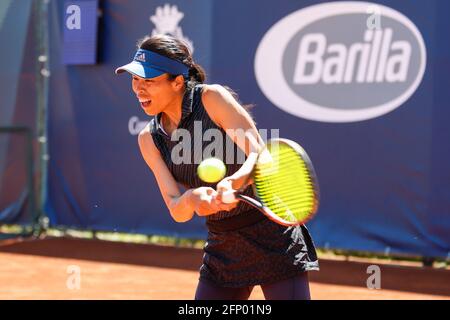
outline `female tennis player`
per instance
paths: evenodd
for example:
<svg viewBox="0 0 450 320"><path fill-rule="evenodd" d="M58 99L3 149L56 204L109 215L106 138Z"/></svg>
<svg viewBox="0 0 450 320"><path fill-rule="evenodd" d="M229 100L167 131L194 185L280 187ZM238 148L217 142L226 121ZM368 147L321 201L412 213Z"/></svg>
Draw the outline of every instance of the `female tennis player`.
<svg viewBox="0 0 450 320"><path fill-rule="evenodd" d="M132 88L144 112L153 118L139 135L138 141L142 155L155 177L164 200L173 219L180 223L188 221L195 215L205 217L208 233L195 299L248 299L255 285L260 285L266 299L310 299L308 271L319 269L315 248L306 226L285 227L271 221L256 209L242 202L225 203L221 201L221 194L230 190L230 182L233 191L245 186L255 162L256 156L264 144L250 115L230 89L220 85L206 85L204 69L194 62L188 47L181 40L165 35L146 37L139 41L137 51L132 62L117 69L115 73L128 72L132 75ZM194 158L196 144L204 150L212 141L194 141L194 129L200 122L202 134L211 129L219 130L224 140L221 156L226 164L226 177L216 185L202 182L196 174L198 163ZM229 141L245 153L245 161L238 164L236 152L232 157L235 161L226 161L229 150L226 146ZM171 152L181 143L188 143L192 152L188 157L191 161L180 161L173 156L179 156L179 152ZM191 134L191 139L179 142L172 135L181 130ZM252 187L248 185L244 193L253 197ZM240 130L247 133L243 139L234 133Z"/></svg>

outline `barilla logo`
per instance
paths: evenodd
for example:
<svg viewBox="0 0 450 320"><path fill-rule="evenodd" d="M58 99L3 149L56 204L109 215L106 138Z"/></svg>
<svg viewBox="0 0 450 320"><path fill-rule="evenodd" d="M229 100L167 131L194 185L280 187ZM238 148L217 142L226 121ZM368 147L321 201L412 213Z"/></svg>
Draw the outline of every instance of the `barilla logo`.
<svg viewBox="0 0 450 320"><path fill-rule="evenodd" d="M401 106L415 92L423 77L426 65L426 51L423 39L416 26L404 15L388 7L366 2L336 2L316 5L299 10L287 16L274 25L264 36L257 49L255 60L255 75L261 90L272 103L284 111L306 119L325 122L350 122L366 120L381 116Z"/></svg>
<svg viewBox="0 0 450 320"><path fill-rule="evenodd" d="M138 54L135 58L136 61L145 62L146 62L145 53L140 53L142 54Z"/></svg>

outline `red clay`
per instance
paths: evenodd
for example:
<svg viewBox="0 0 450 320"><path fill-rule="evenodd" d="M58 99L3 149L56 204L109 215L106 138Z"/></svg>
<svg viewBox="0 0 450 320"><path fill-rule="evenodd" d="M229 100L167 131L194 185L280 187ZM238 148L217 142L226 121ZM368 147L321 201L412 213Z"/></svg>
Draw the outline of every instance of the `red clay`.
<svg viewBox="0 0 450 320"><path fill-rule="evenodd" d="M29 241L0 246L0 299L187 299L192 299L195 291L202 254L202 250L149 245L142 245L90 240L52 238L43 240ZM325 260L321 260L321 272L310 272L312 299L450 299L450 271L442 270L394 266L381 266L381 290L370 290L366 288L367 272L368 263ZM80 287L73 280L72 265L80 270ZM250 299L265 299L260 288L256 286Z"/></svg>

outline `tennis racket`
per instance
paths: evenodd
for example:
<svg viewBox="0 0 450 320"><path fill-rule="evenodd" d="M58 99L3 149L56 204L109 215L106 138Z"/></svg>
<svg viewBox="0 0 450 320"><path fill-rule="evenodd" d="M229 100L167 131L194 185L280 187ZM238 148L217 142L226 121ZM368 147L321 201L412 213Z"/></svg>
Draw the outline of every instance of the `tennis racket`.
<svg viewBox="0 0 450 320"><path fill-rule="evenodd" d="M258 209L270 219L279 224L286 226L290 226L299 225L307 222L316 214L319 204L319 188L317 178L311 161L305 150L301 146L295 142L287 139L270 139L259 155L251 176L253 179L253 188L256 199L242 194L244 187L240 190L230 190L222 194L222 201L226 203L234 202L237 200L243 201Z"/></svg>

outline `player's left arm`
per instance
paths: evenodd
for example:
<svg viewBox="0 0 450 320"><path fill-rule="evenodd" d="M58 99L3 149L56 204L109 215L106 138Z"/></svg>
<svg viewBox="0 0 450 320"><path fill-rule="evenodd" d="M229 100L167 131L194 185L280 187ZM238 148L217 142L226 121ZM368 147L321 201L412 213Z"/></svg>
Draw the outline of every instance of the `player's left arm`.
<svg viewBox="0 0 450 320"><path fill-rule="evenodd" d="M204 107L212 121L222 128L232 140L246 154L247 158L239 170L235 172L232 176L225 178L230 180L234 190L239 189L247 182L250 175L256 162L257 157L260 151L264 147L264 143L257 129L253 120L249 114L239 103L226 88L220 85L206 85L203 89L202 100Z"/></svg>

